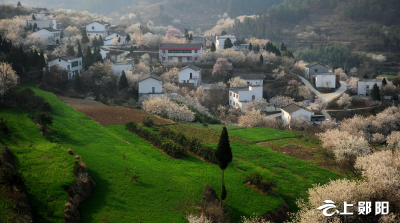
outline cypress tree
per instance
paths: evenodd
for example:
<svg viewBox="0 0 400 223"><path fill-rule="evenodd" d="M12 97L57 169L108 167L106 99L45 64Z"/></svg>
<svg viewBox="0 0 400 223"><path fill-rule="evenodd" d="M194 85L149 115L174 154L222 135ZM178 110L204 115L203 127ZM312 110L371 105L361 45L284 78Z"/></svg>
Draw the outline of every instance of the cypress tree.
<svg viewBox="0 0 400 223"><path fill-rule="evenodd" d="M36 31L37 27L37 24L35 22L33 26L33 31Z"/></svg>
<svg viewBox="0 0 400 223"><path fill-rule="evenodd" d="M376 85L378 84L374 84L374 85L370 93L371 98L374 100L380 101L381 99L380 90L378 86Z"/></svg>
<svg viewBox="0 0 400 223"><path fill-rule="evenodd" d="M21 1L18 1L17 6L18 7L22 6L20 2Z"/></svg>
<svg viewBox="0 0 400 223"><path fill-rule="evenodd" d="M223 200L222 198L226 199L226 190L224 190L224 171L228 166L228 165L232 160L232 153L229 141L229 138L228 133L226 127L223 127L223 128L219 141L217 149L215 155L217 162L219 166L222 171L222 188L221 199Z"/></svg>
<svg viewBox="0 0 400 223"><path fill-rule="evenodd" d="M89 43L90 40L89 39L87 36L86 28L82 28L81 30L82 36L81 42L84 44Z"/></svg>
<svg viewBox="0 0 400 223"><path fill-rule="evenodd" d="M84 59L85 69L87 69L93 64L92 61L93 61L92 56L91 50L89 46L88 46L86 51L86 55Z"/></svg>
<svg viewBox="0 0 400 223"><path fill-rule="evenodd" d="M39 58L39 62L40 68L42 68L46 67L46 61L44 57L44 53L42 52L41 51Z"/></svg>
<svg viewBox="0 0 400 223"><path fill-rule="evenodd" d="M104 46L104 42L102 36L100 35L98 42L99 46Z"/></svg>
<svg viewBox="0 0 400 223"><path fill-rule="evenodd" d="M78 48L77 57L83 57L83 55L81 45L78 40L77 42Z"/></svg>
<svg viewBox="0 0 400 223"><path fill-rule="evenodd" d="M128 44L131 40L129 33L128 35L127 33L126 41ZM104 45L104 44L103 43L103 45Z"/></svg>
<svg viewBox="0 0 400 223"><path fill-rule="evenodd" d="M129 87L127 77L126 79L126 75L124 71L123 70L119 80L118 85L119 90L121 90L125 89Z"/></svg>
<svg viewBox="0 0 400 223"><path fill-rule="evenodd" d="M118 43L120 43L121 39L122 38L118 37Z"/></svg>
<svg viewBox="0 0 400 223"><path fill-rule="evenodd" d="M228 49L233 47L233 45L230 39L231 38L227 38L224 42L224 49Z"/></svg>
<svg viewBox="0 0 400 223"><path fill-rule="evenodd" d="M260 64L262 65L264 61L263 55L261 53L260 55Z"/></svg>
<svg viewBox="0 0 400 223"><path fill-rule="evenodd" d="M75 51L73 46L69 45L67 45L67 54L73 56L75 56Z"/></svg>
<svg viewBox="0 0 400 223"><path fill-rule="evenodd" d="M189 36L189 39L190 41L193 40L193 37L191 33Z"/></svg>
<svg viewBox="0 0 400 223"><path fill-rule="evenodd" d="M382 85L384 86L387 85L387 81L385 77L382 81Z"/></svg>
<svg viewBox="0 0 400 223"><path fill-rule="evenodd" d="M211 52L215 52L216 51L216 47L214 42L213 43L212 41Z"/></svg>
<svg viewBox="0 0 400 223"><path fill-rule="evenodd" d="M74 88L75 92L80 92L81 90L81 79L79 74L78 72L75 76L74 84Z"/></svg>
<svg viewBox="0 0 400 223"><path fill-rule="evenodd" d="M36 18L34 14L32 16L32 20L36 20Z"/></svg>
<svg viewBox="0 0 400 223"><path fill-rule="evenodd" d="M249 51L252 51L253 50L253 46L251 42L249 45Z"/></svg>

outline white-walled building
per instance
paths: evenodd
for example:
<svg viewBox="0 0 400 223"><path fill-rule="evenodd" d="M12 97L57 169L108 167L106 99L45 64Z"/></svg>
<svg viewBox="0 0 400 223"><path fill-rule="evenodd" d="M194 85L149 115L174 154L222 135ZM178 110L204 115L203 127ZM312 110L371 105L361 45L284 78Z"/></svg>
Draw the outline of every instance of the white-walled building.
<svg viewBox="0 0 400 223"><path fill-rule="evenodd" d="M86 30L88 38L90 36L102 36L103 40L107 35L107 34L106 30L105 25L98 22L93 22L91 23L86 25Z"/></svg>
<svg viewBox="0 0 400 223"><path fill-rule="evenodd" d="M226 35L222 36L216 36L216 41L215 46L216 44L216 49L224 50L225 49L224 46L225 41L229 38L230 39L232 44L233 44L233 46L236 41L236 37L233 35Z"/></svg>
<svg viewBox="0 0 400 223"><path fill-rule="evenodd" d="M295 104L291 104L283 108L281 108L282 114L281 113L282 120L284 123L285 124L290 125L291 121L296 118L303 117L305 117L307 121L311 122L311 118L314 114L315 113L307 109L301 107Z"/></svg>
<svg viewBox="0 0 400 223"><path fill-rule="evenodd" d="M231 107L242 109L240 110L244 111L245 107L248 102L260 99L264 98L263 97L263 87L262 85L260 86L254 86L242 87L230 88L229 91L229 103Z"/></svg>
<svg viewBox="0 0 400 223"><path fill-rule="evenodd" d="M377 85L381 91L382 89L382 80L378 79L362 79L358 81L358 95L362 95L369 96L371 91L372 91L374 85L377 84Z"/></svg>
<svg viewBox="0 0 400 223"><path fill-rule="evenodd" d="M320 73L329 73L329 67L325 65L318 63L315 62L307 65L306 64L305 71L305 77L306 79L310 79L313 76Z"/></svg>
<svg viewBox="0 0 400 223"><path fill-rule="evenodd" d="M196 66L192 65L187 65L189 66L184 67L179 70L179 83L184 84L188 84L186 83L192 84L195 86L199 86L201 83L201 73L202 69Z"/></svg>
<svg viewBox="0 0 400 223"><path fill-rule="evenodd" d="M47 20L27 20L27 24L28 30L31 26L33 28L36 23L37 29L50 28L56 30L61 30L61 23L57 22L58 21L54 19L51 19Z"/></svg>
<svg viewBox="0 0 400 223"><path fill-rule="evenodd" d="M248 85L259 85L263 86L263 80L265 76L264 74L252 73L234 73L233 76L233 78L238 77L242 78Z"/></svg>
<svg viewBox="0 0 400 223"><path fill-rule="evenodd" d="M66 71L68 74L68 79L74 79L76 74L81 74L82 68L82 57L66 56L63 57L60 57L55 59L48 62L48 66L49 70L53 69Z"/></svg>
<svg viewBox="0 0 400 223"><path fill-rule="evenodd" d="M165 43L161 43L159 47L159 58L160 62L169 62L190 63L200 61L200 57L202 56L203 52L203 45L199 43L190 44L177 44Z"/></svg>
<svg viewBox="0 0 400 223"><path fill-rule="evenodd" d="M162 94L162 83L161 78L155 75L151 74L145 76L140 79L139 80L139 94Z"/></svg>
<svg viewBox="0 0 400 223"><path fill-rule="evenodd" d="M323 73L319 74L315 74L314 73L313 78L315 78L315 86L318 88L327 88L332 89L336 88L336 75L333 73Z"/></svg>
<svg viewBox="0 0 400 223"><path fill-rule="evenodd" d="M113 45L112 42L113 39L116 38L120 38L120 42L116 45L124 45L126 44L126 40L127 34L124 32L118 32L114 33L105 37L104 44L104 46L108 46Z"/></svg>
<svg viewBox="0 0 400 223"><path fill-rule="evenodd" d="M55 30L51 28L44 28L32 33L33 34L40 36L46 36L48 39L48 45L55 45L58 39L59 43L60 41L60 30Z"/></svg>

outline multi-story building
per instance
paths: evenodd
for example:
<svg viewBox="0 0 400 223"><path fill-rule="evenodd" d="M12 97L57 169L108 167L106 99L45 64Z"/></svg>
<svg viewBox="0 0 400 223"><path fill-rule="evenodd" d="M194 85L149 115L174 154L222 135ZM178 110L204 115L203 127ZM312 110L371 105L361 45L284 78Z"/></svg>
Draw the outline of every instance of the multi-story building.
<svg viewBox="0 0 400 223"><path fill-rule="evenodd" d="M360 79L358 82L358 95L362 95L369 96L371 91L372 91L374 85L376 84L380 89L381 91L382 87L382 80L380 79Z"/></svg>
<svg viewBox="0 0 400 223"><path fill-rule="evenodd" d="M82 57L66 56L62 57L60 57L55 59L48 62L48 67L50 71L54 70L67 72L68 76L68 79L74 79L76 74L81 74L82 68Z"/></svg>
<svg viewBox="0 0 400 223"><path fill-rule="evenodd" d="M55 45L57 43L57 39L60 43L60 30L55 30L51 28L44 28L32 33L39 36L46 36L48 39L48 45Z"/></svg>
<svg viewBox="0 0 400 223"><path fill-rule="evenodd" d="M229 89L229 105L235 108L238 108L244 111L245 107L248 102L260 99L264 98L263 97L263 86L261 85L256 85L258 86L238 87L234 87Z"/></svg>
<svg viewBox="0 0 400 223"><path fill-rule="evenodd" d="M159 47L159 58L160 62L172 62L187 63L191 63L199 61L201 56L202 56L203 50L203 45L200 43L195 43L181 44L161 43Z"/></svg>
<svg viewBox="0 0 400 223"><path fill-rule="evenodd" d="M182 84L192 84L195 86L199 86L201 83L201 71L202 69L196 66L192 65L187 65L189 66L184 67L179 70L179 83Z"/></svg>
<svg viewBox="0 0 400 223"><path fill-rule="evenodd" d="M102 24L98 22L93 22L91 23L86 25L86 30L88 38L90 36L102 36L102 38L105 38L107 36L107 32L104 24Z"/></svg>

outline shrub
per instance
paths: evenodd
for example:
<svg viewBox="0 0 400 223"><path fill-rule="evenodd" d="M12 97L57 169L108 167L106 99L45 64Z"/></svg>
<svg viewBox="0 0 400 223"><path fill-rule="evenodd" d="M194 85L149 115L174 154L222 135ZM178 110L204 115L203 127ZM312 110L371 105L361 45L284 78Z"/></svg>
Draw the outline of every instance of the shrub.
<svg viewBox="0 0 400 223"><path fill-rule="evenodd" d="M36 114L35 119L40 126L42 132L45 132L46 130L46 126L52 124L53 117L48 113L43 112L39 112L41 113Z"/></svg>
<svg viewBox="0 0 400 223"><path fill-rule="evenodd" d="M9 187L16 187L21 190L24 189L25 185L25 183L24 185L25 180L22 174L17 172L15 169L11 168L4 168L2 174L2 178L1 176L2 181L0 183L5 185Z"/></svg>
<svg viewBox="0 0 400 223"><path fill-rule="evenodd" d="M173 157L182 157L184 152L184 149L176 144L172 142L165 142L161 144L161 149L169 155Z"/></svg>
<svg viewBox="0 0 400 223"><path fill-rule="evenodd" d="M255 186L263 192L267 192L273 188L271 187L275 187L277 183L269 179L267 179L264 181L263 182L262 175L256 172L245 176L245 182L250 182L250 184Z"/></svg>
<svg viewBox="0 0 400 223"><path fill-rule="evenodd" d="M246 175L245 178L245 182L250 182L250 184L255 185L259 185L262 181L262 175L258 173L251 173L253 174Z"/></svg>
<svg viewBox="0 0 400 223"><path fill-rule="evenodd" d="M150 120L150 117L146 117L142 120L144 121L142 122L144 126L149 127L150 127L154 126L154 122L151 118Z"/></svg>
<svg viewBox="0 0 400 223"><path fill-rule="evenodd" d="M133 122L128 122L128 124L127 122L125 126L126 130L133 132L136 132L137 128L137 124Z"/></svg>
<svg viewBox="0 0 400 223"><path fill-rule="evenodd" d="M7 121L2 117L0 117L0 132L1 130L4 134L8 134L8 130Z"/></svg>
<svg viewBox="0 0 400 223"><path fill-rule="evenodd" d="M207 123L203 123L203 127L208 128L208 124Z"/></svg>

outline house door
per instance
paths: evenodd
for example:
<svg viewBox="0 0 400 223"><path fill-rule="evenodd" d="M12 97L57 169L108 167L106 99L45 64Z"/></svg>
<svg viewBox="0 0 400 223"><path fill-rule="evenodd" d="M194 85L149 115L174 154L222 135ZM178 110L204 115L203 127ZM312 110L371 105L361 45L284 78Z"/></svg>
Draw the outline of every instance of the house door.
<svg viewBox="0 0 400 223"><path fill-rule="evenodd" d="M182 57L179 57L178 60L180 62L182 62Z"/></svg>
<svg viewBox="0 0 400 223"><path fill-rule="evenodd" d="M154 95L155 91L155 87L152 87L152 92Z"/></svg>

